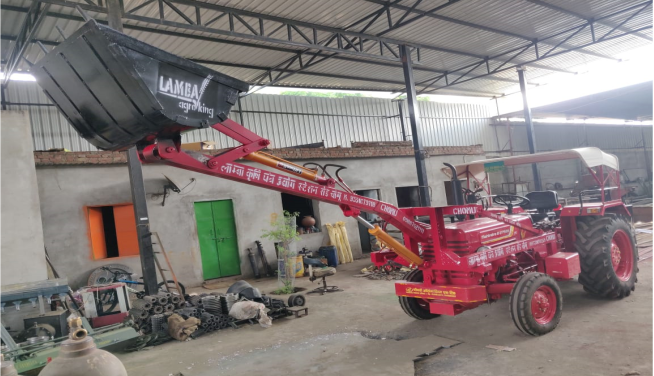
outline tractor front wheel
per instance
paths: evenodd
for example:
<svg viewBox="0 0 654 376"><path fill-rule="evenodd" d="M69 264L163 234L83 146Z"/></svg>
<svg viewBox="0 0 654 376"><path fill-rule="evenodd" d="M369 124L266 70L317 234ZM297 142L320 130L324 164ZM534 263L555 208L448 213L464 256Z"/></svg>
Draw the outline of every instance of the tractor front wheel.
<svg viewBox="0 0 654 376"><path fill-rule="evenodd" d="M520 278L513 288L510 297L510 310L513 321L521 332L534 336L539 336L550 332L555 329L559 322L562 314L562 294L555 280L551 277L545 274L532 272L524 275Z"/></svg>
<svg viewBox="0 0 654 376"><path fill-rule="evenodd" d="M399 303L406 314L418 320L426 320L435 318L441 315L431 313L429 307L429 303L423 299L399 296ZM409 282L423 282L423 275L421 270L416 269L407 273L403 279Z"/></svg>
<svg viewBox="0 0 654 376"><path fill-rule="evenodd" d="M638 265L638 256L635 239L631 225L624 218L617 216L607 216L605 217L587 217L578 219L575 246L580 258L581 270L579 281L587 292L600 297L617 298L628 296L634 290L637 279Z"/></svg>

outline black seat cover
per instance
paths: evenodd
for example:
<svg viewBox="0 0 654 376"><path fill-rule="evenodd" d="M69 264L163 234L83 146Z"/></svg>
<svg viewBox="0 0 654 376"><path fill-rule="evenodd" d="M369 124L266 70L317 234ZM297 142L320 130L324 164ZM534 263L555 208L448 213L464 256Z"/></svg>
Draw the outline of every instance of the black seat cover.
<svg viewBox="0 0 654 376"><path fill-rule="evenodd" d="M529 211L534 209L541 213L546 213L558 207L559 206L558 199L558 195L556 191L536 191L530 192L524 196L529 199L530 203L522 208Z"/></svg>

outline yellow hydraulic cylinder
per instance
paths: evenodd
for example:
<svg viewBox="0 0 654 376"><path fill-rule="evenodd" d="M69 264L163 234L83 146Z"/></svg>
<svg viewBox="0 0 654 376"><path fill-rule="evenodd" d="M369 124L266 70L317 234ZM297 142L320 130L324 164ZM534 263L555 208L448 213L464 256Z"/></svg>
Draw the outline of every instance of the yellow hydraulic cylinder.
<svg viewBox="0 0 654 376"><path fill-rule="evenodd" d="M320 175L315 171L263 152L253 152L243 157L243 158L252 161L298 176L307 180L316 182L323 185L327 183L329 179Z"/></svg>
<svg viewBox="0 0 654 376"><path fill-rule="evenodd" d="M415 265L419 266L423 264L424 262L419 256L408 249L402 244L398 241L382 230L378 225L374 225L374 228L369 228L368 231L371 235L375 236L380 242L384 244L390 248L399 255L408 261Z"/></svg>

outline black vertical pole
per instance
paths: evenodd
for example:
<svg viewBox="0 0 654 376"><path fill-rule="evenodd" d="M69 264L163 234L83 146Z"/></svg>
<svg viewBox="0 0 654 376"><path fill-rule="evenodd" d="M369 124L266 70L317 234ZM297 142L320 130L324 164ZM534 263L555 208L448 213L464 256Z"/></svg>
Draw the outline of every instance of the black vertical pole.
<svg viewBox="0 0 654 376"><path fill-rule="evenodd" d="M424 207L431 205L427 175L425 163L425 152L422 146L419 130L420 126L420 117L415 88L415 83L413 75L410 46L401 45L400 50L405 82L407 97L407 103L411 128L419 186L420 198L420 204Z"/></svg>
<svg viewBox="0 0 654 376"><path fill-rule="evenodd" d="M144 285L145 294L154 294L158 292L157 283L157 276L150 232L146 196L143 178L142 167L138 156L136 147L131 147L127 153L127 159L132 199L137 227L137 232L139 249ZM107 0L108 18L108 23L111 28L121 32L123 31L122 22L122 10L120 0Z"/></svg>
<svg viewBox="0 0 654 376"><path fill-rule="evenodd" d="M537 149L535 137L535 133L532 120L531 111L527 99L526 82L524 74L525 68L523 67L518 67L517 69L519 77L519 82L522 95L523 103L524 120L527 131L528 145L530 154L534 154ZM532 166L532 170L534 181L534 187L536 191L542 190L538 169L535 163Z"/></svg>
<svg viewBox="0 0 654 376"><path fill-rule="evenodd" d="M645 159L645 163L646 171L648 178L649 181L652 181L653 177L652 166L650 165L649 158L652 155L647 151L646 138L644 130L644 126L641 130L643 148Z"/></svg>
<svg viewBox="0 0 654 376"><path fill-rule="evenodd" d="M6 104L8 101L7 97L6 99L6 94L7 86L8 85L4 84L2 85L1 86L1 94L2 110L7 110L7 106Z"/></svg>
<svg viewBox="0 0 654 376"><path fill-rule="evenodd" d="M245 126L243 114L243 110L241 101L241 97L239 94L238 100L237 98L239 108L239 112L240 124L244 126Z"/></svg>
<svg viewBox="0 0 654 376"><path fill-rule="evenodd" d="M403 141L407 141L407 137L405 125L405 119L403 111L403 103L402 99L397 101L398 106L399 116L401 128L402 135L402 139Z"/></svg>

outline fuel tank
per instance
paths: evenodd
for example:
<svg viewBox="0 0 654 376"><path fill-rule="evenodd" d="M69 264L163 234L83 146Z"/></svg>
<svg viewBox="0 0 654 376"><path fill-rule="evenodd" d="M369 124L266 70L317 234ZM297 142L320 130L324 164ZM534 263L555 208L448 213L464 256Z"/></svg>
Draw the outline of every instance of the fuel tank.
<svg viewBox="0 0 654 376"><path fill-rule="evenodd" d="M461 256L473 253L483 246L494 246L511 242L528 236L528 234L515 227L499 221L489 218L478 218L445 225L445 235L448 249ZM532 227L532 222L528 215L506 215L505 218L509 218L524 227Z"/></svg>

